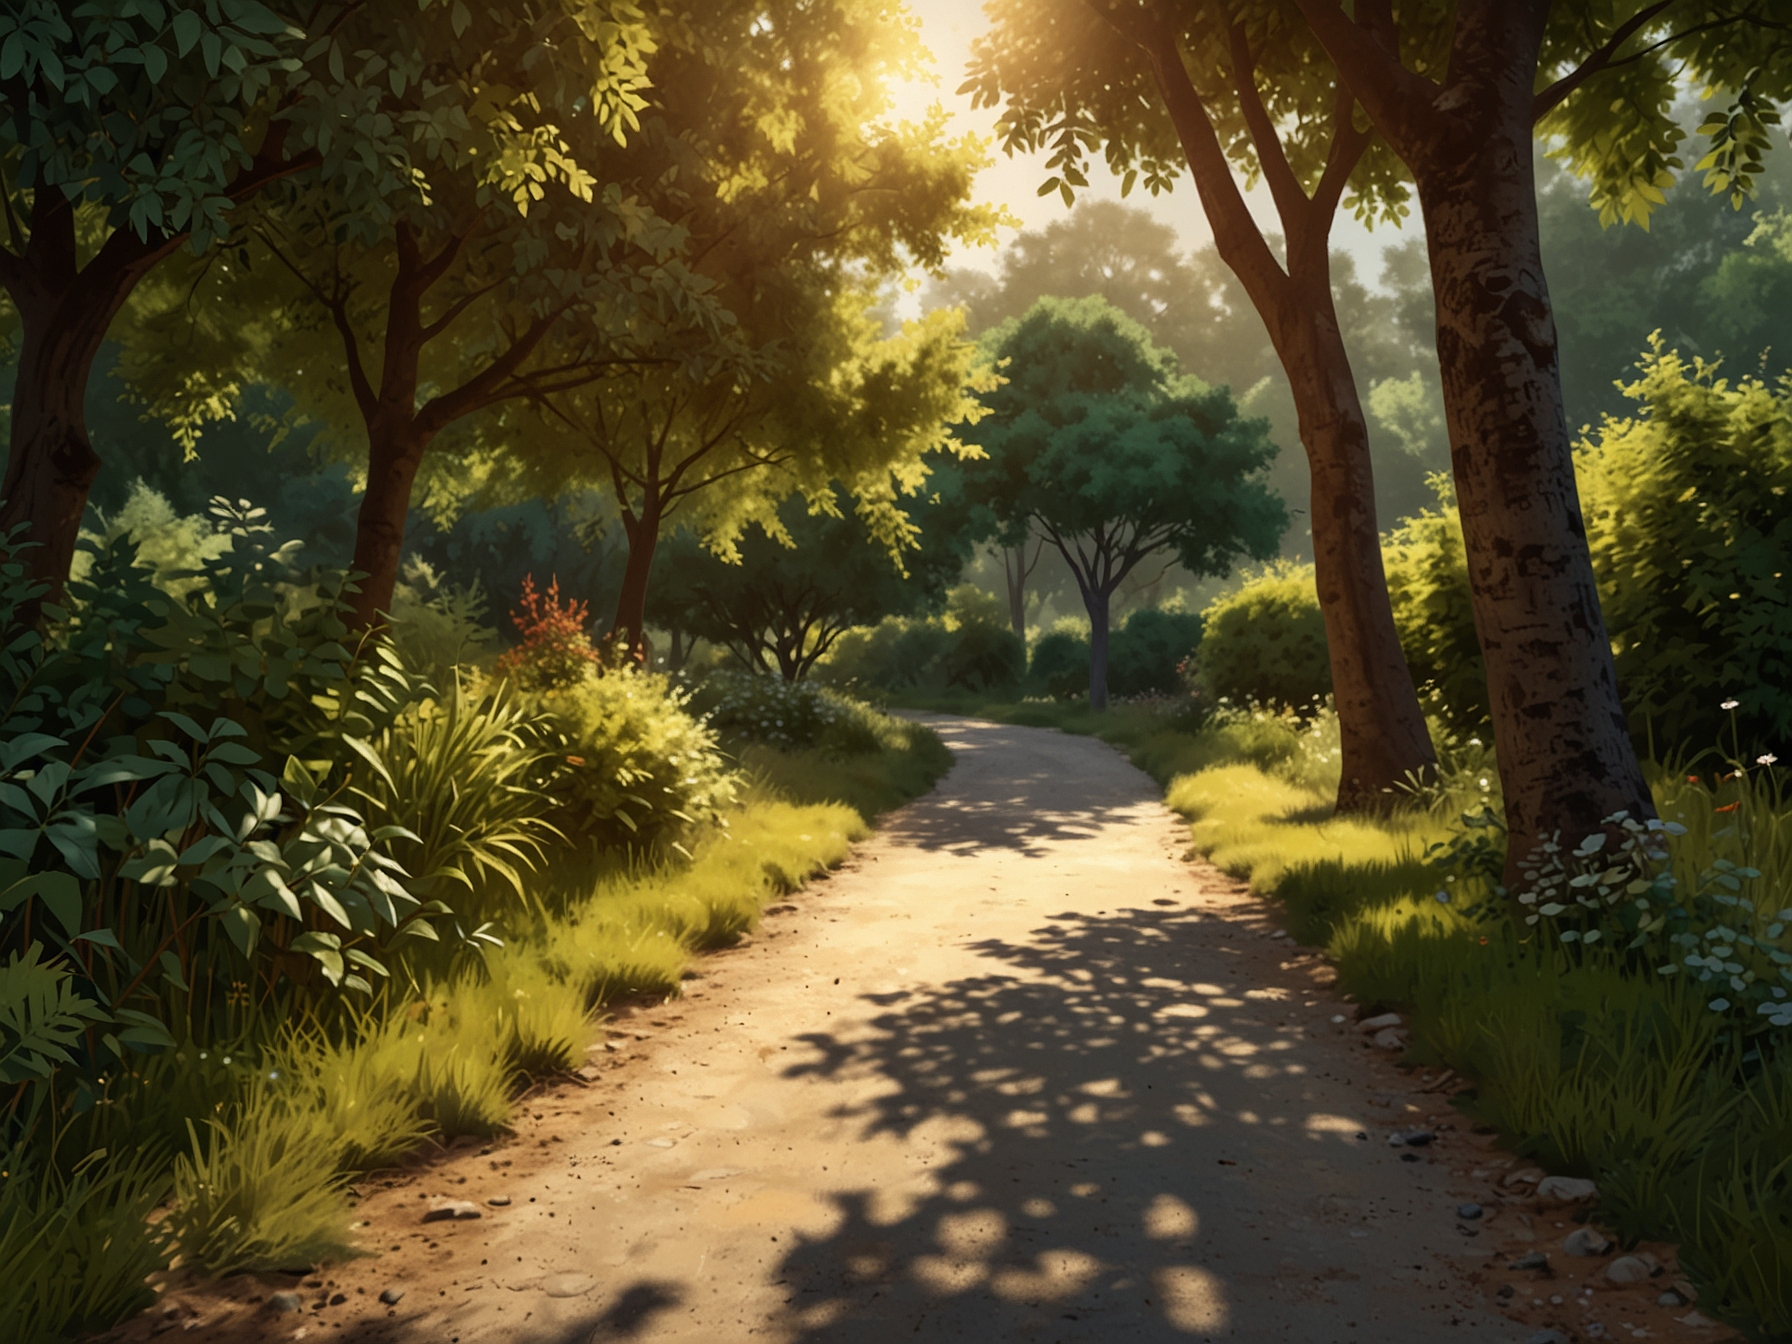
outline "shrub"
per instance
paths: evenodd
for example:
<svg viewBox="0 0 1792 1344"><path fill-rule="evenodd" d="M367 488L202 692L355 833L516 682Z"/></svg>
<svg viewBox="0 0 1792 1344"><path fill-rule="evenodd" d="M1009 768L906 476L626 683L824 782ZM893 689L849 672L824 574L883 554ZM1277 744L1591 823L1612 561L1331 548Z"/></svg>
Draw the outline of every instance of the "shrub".
<svg viewBox="0 0 1792 1344"><path fill-rule="evenodd" d="M734 747L756 744L788 752L814 751L837 756L865 755L892 748L887 719L861 702L832 689L807 682L788 682L780 677L723 669L708 674L691 692L691 706Z"/></svg>
<svg viewBox="0 0 1792 1344"><path fill-rule="evenodd" d="M717 748L715 731L688 712L688 697L661 675L620 667L538 695L530 703L553 718L551 744L557 767L545 787L557 806L549 819L565 836L582 839L596 850L632 849L649 854L679 849L699 832L714 825L736 796L736 781Z"/></svg>
<svg viewBox="0 0 1792 1344"><path fill-rule="evenodd" d="M415 555L406 561L401 582L395 591L389 634L406 665L441 686L451 681L460 667L481 663L497 645L497 632L485 624L486 601L477 578L465 586L446 583L433 567Z"/></svg>
<svg viewBox="0 0 1792 1344"><path fill-rule="evenodd" d="M1664 747L1740 738L1748 754L1792 740L1792 545L1792 387L1744 377L1733 384L1717 376L1717 366L1666 351L1657 334L1640 364L1641 376L1624 391L1640 404L1635 418L1605 420L1596 438L1582 444L1577 463L1591 549L1622 688L1636 728ZM1720 705L1737 700L1733 723Z"/></svg>
<svg viewBox="0 0 1792 1344"><path fill-rule="evenodd" d="M1383 539L1384 562L1395 622L1414 683L1426 694L1431 708L1458 732L1484 731L1490 716L1484 663L1475 630L1462 529L1449 479L1441 474L1430 477L1439 504L1405 520Z"/></svg>
<svg viewBox="0 0 1792 1344"><path fill-rule="evenodd" d="M1025 643L1014 634L994 597L972 584L963 584L951 591L945 612L939 616L885 619L880 625L846 632L815 671L829 685L889 691L918 690L936 692L958 689L985 692L1018 685L1027 672Z"/></svg>
<svg viewBox="0 0 1792 1344"><path fill-rule="evenodd" d="M1108 680L1111 694L1122 696L1165 695L1183 690L1183 666L1201 644L1204 623L1201 614L1159 607L1144 607L1129 613L1120 629L1110 636Z"/></svg>
<svg viewBox="0 0 1792 1344"><path fill-rule="evenodd" d="M520 644L499 656L494 667L498 675L512 679L524 690L538 692L576 687L601 664L601 656L592 643L588 631L590 620L588 601L578 599L561 600L556 576L545 594L537 592L532 573L525 576L521 594L521 609L512 612L511 618L521 637Z"/></svg>
<svg viewBox="0 0 1792 1344"><path fill-rule="evenodd" d="M1204 630L1194 676L1200 694L1209 702L1257 703L1302 710L1331 693L1331 679L1326 636L1314 584L1313 566L1282 562L1265 568L1234 591L1217 599L1203 612Z"/></svg>
<svg viewBox="0 0 1792 1344"><path fill-rule="evenodd" d="M1033 684L1048 695L1063 698L1087 694L1089 687L1090 659L1090 642L1087 634L1060 628L1045 633L1034 644L1030 658L1029 677Z"/></svg>

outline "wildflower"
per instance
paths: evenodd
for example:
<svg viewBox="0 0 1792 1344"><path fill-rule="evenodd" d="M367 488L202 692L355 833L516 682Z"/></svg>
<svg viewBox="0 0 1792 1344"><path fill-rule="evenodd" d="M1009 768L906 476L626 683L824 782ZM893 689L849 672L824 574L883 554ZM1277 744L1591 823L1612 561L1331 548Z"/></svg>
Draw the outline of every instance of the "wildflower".
<svg viewBox="0 0 1792 1344"><path fill-rule="evenodd" d="M1740 800L1724 806L1714 808L1714 812L1721 814L1736 811L1740 806Z"/></svg>
<svg viewBox="0 0 1792 1344"><path fill-rule="evenodd" d="M1756 758L1759 765L1766 766L1771 766L1777 763L1777 756L1772 753L1764 753Z"/></svg>
<svg viewBox="0 0 1792 1344"><path fill-rule="evenodd" d="M1740 702L1734 698L1730 698L1721 703L1720 708L1725 711L1731 711L1738 707Z"/></svg>

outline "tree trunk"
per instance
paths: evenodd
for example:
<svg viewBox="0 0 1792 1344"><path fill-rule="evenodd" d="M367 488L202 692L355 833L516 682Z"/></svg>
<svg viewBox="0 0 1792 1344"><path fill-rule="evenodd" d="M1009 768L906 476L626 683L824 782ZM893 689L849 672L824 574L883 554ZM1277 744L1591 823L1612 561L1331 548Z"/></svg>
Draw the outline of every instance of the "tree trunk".
<svg viewBox="0 0 1792 1344"><path fill-rule="evenodd" d="M45 594L17 616L35 625L42 602L60 603L89 494L102 462L89 439L85 418L85 400L93 366L114 317L137 284L180 240L142 243L129 233L116 234L80 268L72 207L58 192L45 187L35 194L29 241L22 256L0 253L6 287L20 318L20 352L12 407L8 458L0 490L0 534L22 523L30 546L18 559L32 579L47 586Z"/></svg>
<svg viewBox="0 0 1792 1344"><path fill-rule="evenodd" d="M1108 666L1110 593L1098 588L1085 588L1081 594L1091 622L1089 703L1092 709L1102 711L1108 707Z"/></svg>
<svg viewBox="0 0 1792 1344"><path fill-rule="evenodd" d="M395 405L390 414L375 418L369 425L369 450L367 484L357 518L353 569L363 574L353 605L353 623L362 630L384 625L392 606L402 556L410 499L428 440L416 431L414 424Z"/></svg>
<svg viewBox="0 0 1792 1344"><path fill-rule="evenodd" d="M1368 142L1352 129L1348 103L1335 130L1324 179L1310 196L1303 185L1289 181L1277 201L1288 235L1285 271L1241 197L1220 142L1174 40L1163 30L1146 48L1213 233L1217 253L1237 277L1265 325L1293 392L1313 485L1311 512L1318 592L1325 621L1341 738L1340 811L1385 809L1398 800L1397 785L1435 771L1436 759L1392 617L1380 549L1365 417L1336 319L1331 291L1329 234L1343 182Z"/></svg>
<svg viewBox="0 0 1792 1344"><path fill-rule="evenodd" d="M1002 547L1002 551L1011 624L1013 631L1024 643L1026 632L1025 609L1025 590L1027 575L1025 560L1025 545L1019 548Z"/></svg>
<svg viewBox="0 0 1792 1344"><path fill-rule="evenodd" d="M1392 613L1380 543L1367 424L1335 313L1327 258L1324 264L1297 268L1292 278L1295 297L1275 342L1293 389L1311 480L1310 506L1317 593L1324 621L1341 742L1341 773L1336 802L1338 812L1383 811L1405 798L1400 786L1435 773L1436 759Z"/></svg>
<svg viewBox="0 0 1792 1344"><path fill-rule="evenodd" d="M83 405L91 369L105 327L94 337L61 321L37 332L26 322L12 408L10 451L0 497L0 533L25 523L24 541L34 544L18 556L31 578L48 586L41 601L60 603L88 497L102 462L88 437ZM19 613L19 619L35 625L37 610Z"/></svg>
<svg viewBox="0 0 1792 1344"><path fill-rule="evenodd" d="M1557 834L1572 847L1620 810L1639 818L1655 815L1627 728L1587 545L1561 391L1557 338L1541 261L1532 156L1531 102L1541 25L1487 0L1462 20L1451 64L1450 110L1427 125L1423 144L1405 154L1419 187L1437 306L1437 344L1478 639L1484 655L1509 836L1507 882L1516 886L1522 861Z"/></svg>
<svg viewBox="0 0 1792 1344"><path fill-rule="evenodd" d="M644 657L645 610L652 566L659 534L660 512L656 504L649 498L644 500L640 514L632 519L625 516L624 523L628 546L626 563L611 635L622 637L631 657L638 662Z"/></svg>

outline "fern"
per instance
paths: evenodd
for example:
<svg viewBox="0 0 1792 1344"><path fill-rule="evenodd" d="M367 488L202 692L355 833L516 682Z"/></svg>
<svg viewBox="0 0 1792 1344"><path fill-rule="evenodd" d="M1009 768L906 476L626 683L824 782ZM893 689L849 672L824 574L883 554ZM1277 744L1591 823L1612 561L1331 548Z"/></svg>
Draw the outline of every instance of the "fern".
<svg viewBox="0 0 1792 1344"><path fill-rule="evenodd" d="M34 941L22 955L15 953L0 970L0 1084L15 1084L49 1075L55 1065L73 1063L68 1050L90 1023L104 1018L97 1004L75 992L72 972L60 963L42 963L42 945Z"/></svg>

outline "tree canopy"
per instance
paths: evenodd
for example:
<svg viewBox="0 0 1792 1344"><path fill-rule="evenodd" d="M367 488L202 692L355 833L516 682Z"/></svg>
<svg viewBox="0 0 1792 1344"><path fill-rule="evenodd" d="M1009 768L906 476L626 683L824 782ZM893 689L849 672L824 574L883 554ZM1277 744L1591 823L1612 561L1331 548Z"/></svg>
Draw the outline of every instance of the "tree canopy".
<svg viewBox="0 0 1792 1344"><path fill-rule="evenodd" d="M987 415L976 427L985 456L961 466L965 500L986 511L998 540L1014 545L1035 530L1058 550L1076 578L1092 627L1090 692L1092 706L1106 705L1106 660L1110 597L1127 574L1154 557L1173 558L1192 574L1225 574L1235 558L1272 556L1288 518L1283 504L1260 479L1275 452L1262 421L1241 418L1228 391L1180 373L1173 356L1154 344L1142 328L1099 298L1043 301L988 334L983 344L1007 381L981 396Z"/></svg>

